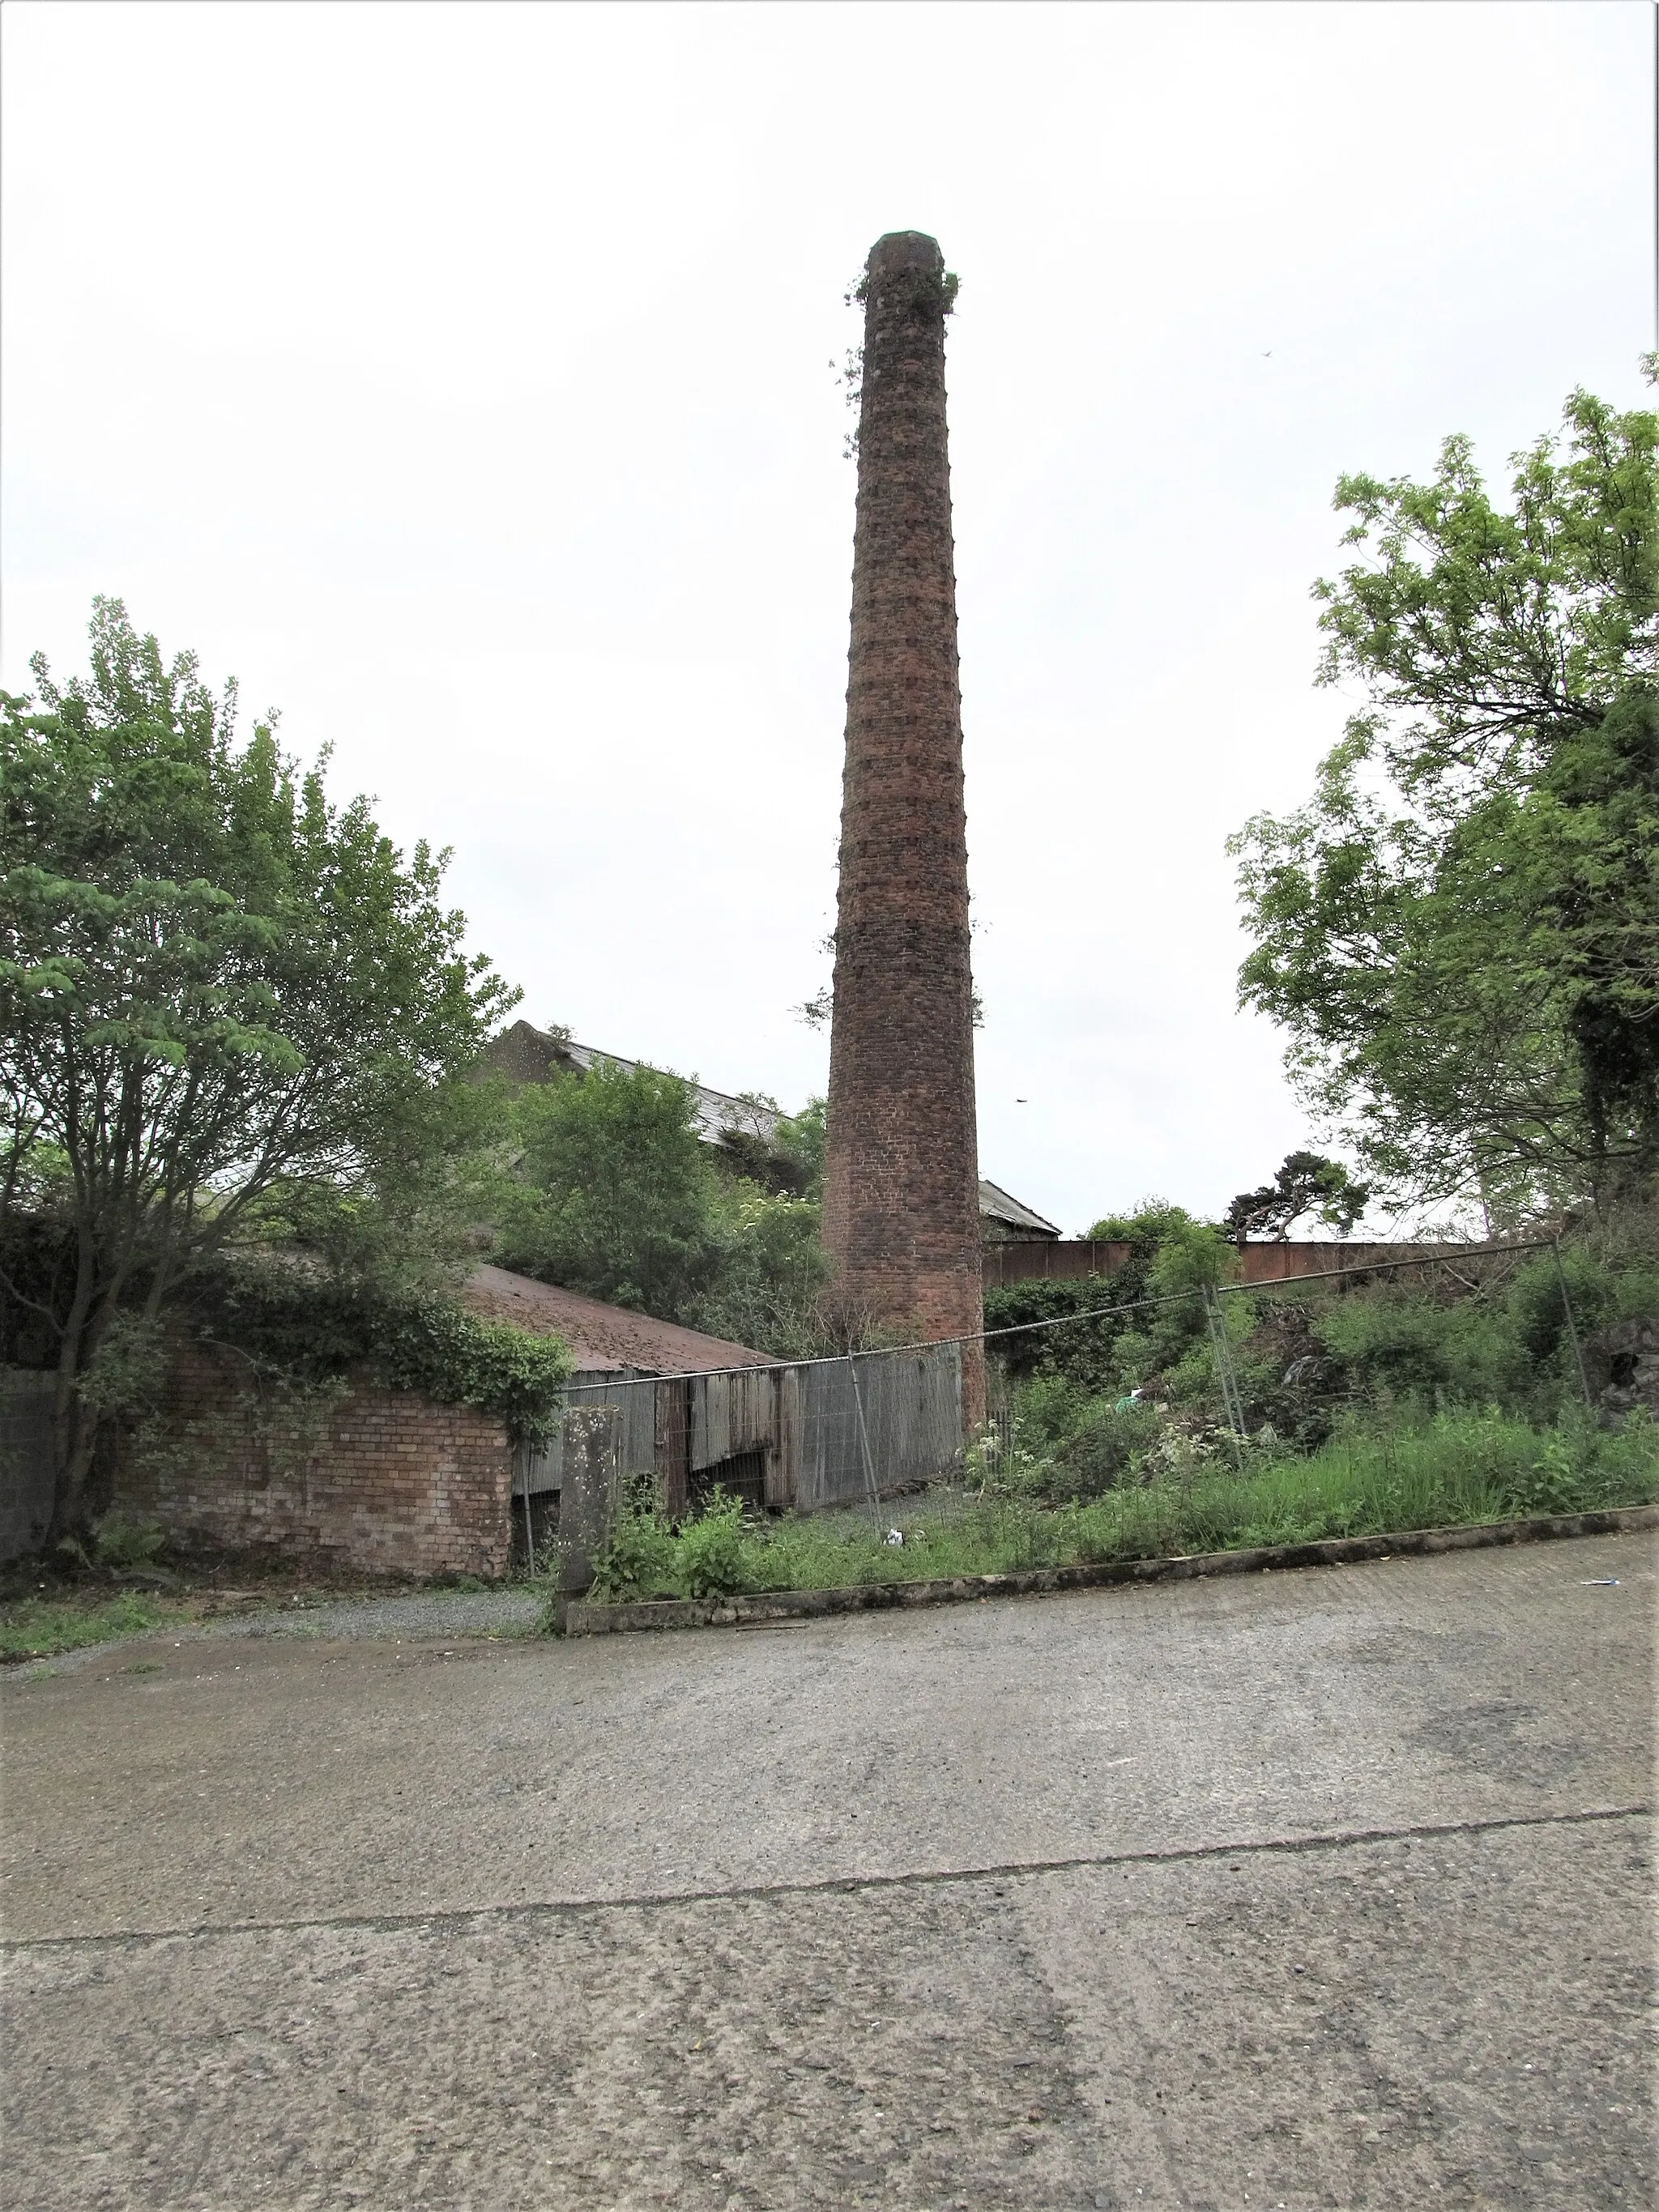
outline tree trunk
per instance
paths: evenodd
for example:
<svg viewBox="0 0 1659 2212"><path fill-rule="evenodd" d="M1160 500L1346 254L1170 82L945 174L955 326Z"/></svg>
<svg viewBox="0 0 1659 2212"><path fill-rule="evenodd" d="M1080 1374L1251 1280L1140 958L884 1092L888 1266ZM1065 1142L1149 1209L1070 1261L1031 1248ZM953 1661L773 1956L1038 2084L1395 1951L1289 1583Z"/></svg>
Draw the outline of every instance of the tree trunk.
<svg viewBox="0 0 1659 2212"><path fill-rule="evenodd" d="M92 1466L97 1433L97 1418L82 1401L78 1387L96 1340L91 1320L94 1304L89 1262L83 1255L76 1290L60 1344L53 1419L54 1503L46 1539L47 1549L82 1531L87 1486Z"/></svg>

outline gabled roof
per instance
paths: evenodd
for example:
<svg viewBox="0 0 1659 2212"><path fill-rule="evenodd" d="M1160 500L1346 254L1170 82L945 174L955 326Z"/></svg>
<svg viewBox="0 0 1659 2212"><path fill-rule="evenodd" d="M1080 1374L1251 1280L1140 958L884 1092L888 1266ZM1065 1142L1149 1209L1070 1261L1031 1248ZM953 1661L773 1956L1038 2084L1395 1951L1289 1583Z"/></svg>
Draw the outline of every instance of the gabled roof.
<svg viewBox="0 0 1659 2212"><path fill-rule="evenodd" d="M771 1364L767 1356L752 1349L626 1310L490 1265L477 1267L460 1291L462 1304L481 1318L506 1322L533 1334L557 1335L571 1346L578 1372L599 1373L680 1374Z"/></svg>
<svg viewBox="0 0 1659 2212"><path fill-rule="evenodd" d="M597 1062L629 1072L643 1063L576 1042L560 1032L543 1032L522 1019L503 1032L489 1048L489 1062L514 1081L546 1082L556 1072L586 1072ZM731 1128L751 1133L769 1143L774 1140L781 1115L777 1111L693 1082L698 1136L705 1142L716 1143Z"/></svg>
<svg viewBox="0 0 1659 2212"><path fill-rule="evenodd" d="M643 1064L574 1042L562 1031L545 1032L521 1019L502 1032L488 1050L489 1062L514 1081L547 1082L556 1073L585 1073L597 1062L629 1071ZM775 1141L781 1115L777 1111L693 1083L698 1136L705 1142L718 1143L729 1129L751 1133L769 1143ZM1061 1230L983 1177L979 1183L980 1216L1036 1236L1060 1238Z"/></svg>
<svg viewBox="0 0 1659 2212"><path fill-rule="evenodd" d="M979 1184L979 1210L981 1216L1047 1237L1060 1238L1062 1233L1059 1227L1038 1215L988 1179L981 1178Z"/></svg>

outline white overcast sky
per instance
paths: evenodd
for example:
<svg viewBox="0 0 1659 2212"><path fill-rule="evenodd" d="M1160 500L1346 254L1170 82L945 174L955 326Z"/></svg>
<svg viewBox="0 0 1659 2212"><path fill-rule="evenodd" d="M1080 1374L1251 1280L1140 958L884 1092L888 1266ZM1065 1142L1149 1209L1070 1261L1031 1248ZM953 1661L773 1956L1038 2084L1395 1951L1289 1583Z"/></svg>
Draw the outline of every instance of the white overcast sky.
<svg viewBox="0 0 1659 2212"><path fill-rule="evenodd" d="M38 647L63 677L82 665L91 595L116 593L169 650L188 644L303 757L331 744L337 794L370 790L391 834L453 845L453 893L535 1022L568 1024L582 1041L797 1104L825 1081L828 1042L791 1013L828 977L819 944L832 922L854 483L835 362L860 335L842 295L880 232L928 229L962 280L948 358L977 973L988 1010L978 1054L981 1169L1073 1232L1150 1193L1214 1209L1308 1138L1269 1025L1233 1010L1241 940L1224 836L1252 811L1298 802L1346 708L1310 685L1317 645L1309 583L1338 562L1331 489L1339 471L1425 471L1444 433L1468 430L1492 472L1583 384L1631 405L1653 331L1653 19L1640 0L1555 5L281 5L9 3L3 10L3 684L18 690Z"/></svg>

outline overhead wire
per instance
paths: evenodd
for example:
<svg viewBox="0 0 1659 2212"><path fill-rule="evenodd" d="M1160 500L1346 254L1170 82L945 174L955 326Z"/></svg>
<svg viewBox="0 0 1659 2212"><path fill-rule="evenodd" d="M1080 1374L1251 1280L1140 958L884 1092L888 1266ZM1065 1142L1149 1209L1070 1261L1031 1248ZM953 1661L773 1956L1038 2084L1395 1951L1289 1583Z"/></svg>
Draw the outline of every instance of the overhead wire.
<svg viewBox="0 0 1659 2212"><path fill-rule="evenodd" d="M1023 1335L1206 1297L1206 1286L1195 1285L1188 1289L1134 1299L1116 1301L1079 1311L951 1336L869 1347L801 1359L764 1359L725 1367L706 1368L623 1378L665 1382L699 1380L713 1375L750 1373L782 1367L800 1368L829 1365L848 1360L897 1357ZM1407 1267L1425 1267L1553 1249L1552 1239L1536 1239L1474 1246L1451 1245L1392 1260L1373 1260L1251 1284L1242 1282L1208 1286L1216 1296L1261 1295L1306 1284ZM619 1387L615 1382L566 1385L567 1391L594 1391ZM1079 1278L1025 1278L1029 1281L1076 1280Z"/></svg>

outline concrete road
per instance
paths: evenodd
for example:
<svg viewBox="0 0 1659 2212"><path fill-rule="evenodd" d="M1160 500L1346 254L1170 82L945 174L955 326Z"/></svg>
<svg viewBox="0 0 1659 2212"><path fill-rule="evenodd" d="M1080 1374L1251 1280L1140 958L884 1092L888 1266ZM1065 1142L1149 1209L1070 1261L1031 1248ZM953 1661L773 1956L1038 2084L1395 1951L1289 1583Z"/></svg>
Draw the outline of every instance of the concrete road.
<svg viewBox="0 0 1659 2212"><path fill-rule="evenodd" d="M20 2207L1604 2207L1652 2202L1651 2084L1641 2027L1650 1960L1654 1539L1632 1535L1209 1583L1158 1585L772 1629L557 1644L232 1638L130 1645L76 1668L4 1684L5 2203Z"/></svg>

